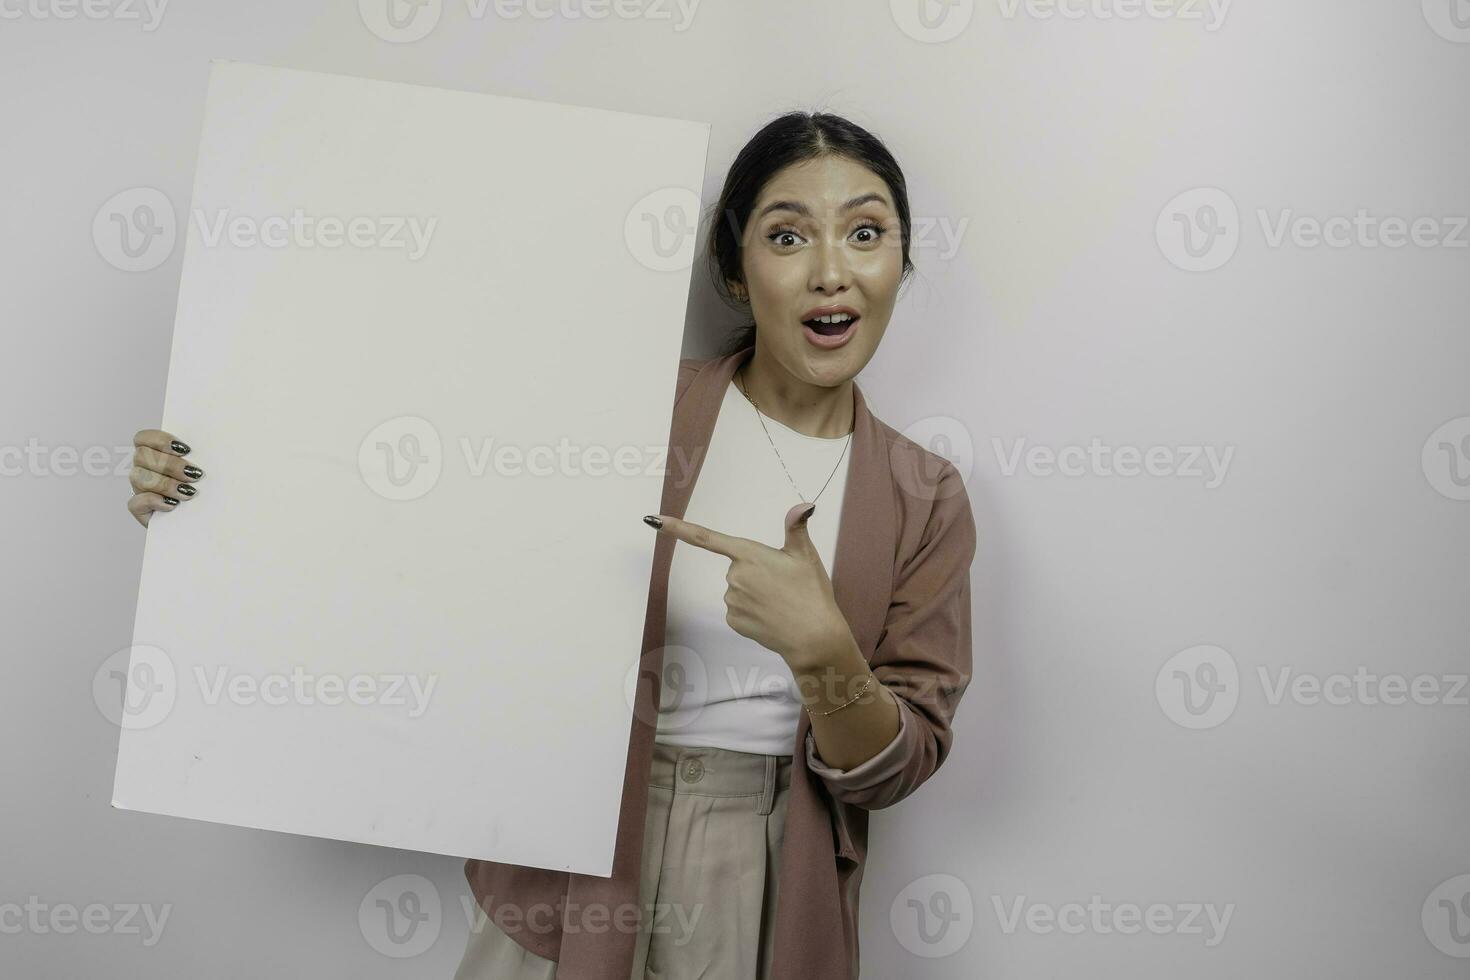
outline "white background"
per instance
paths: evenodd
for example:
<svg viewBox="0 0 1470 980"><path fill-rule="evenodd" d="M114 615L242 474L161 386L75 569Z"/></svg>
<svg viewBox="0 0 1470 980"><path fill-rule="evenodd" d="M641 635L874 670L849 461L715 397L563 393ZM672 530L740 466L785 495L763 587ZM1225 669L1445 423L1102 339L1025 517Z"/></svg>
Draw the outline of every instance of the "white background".
<svg viewBox="0 0 1470 980"><path fill-rule="evenodd" d="M1470 212L1469 50L1441 4L1312 1L1232 5L1215 31L1206 19L1012 16L997 2L952 7L950 40L925 39L911 4L702 4L685 25L676 6L595 20L577 3L552 17L472 15L452 2L422 40L395 44L372 33L354 3L197 2L170 7L151 33L136 22L23 18L0 23L5 220L0 298L13 370L0 391L0 446L122 447L160 416L181 250L149 272L121 273L97 252L93 216L117 192L150 185L187 207L208 58L223 57L714 121L704 201L712 201L733 153L770 116L792 107L845 113L886 139L907 172L915 212L933 227L879 354L860 379L879 417L902 429L918 422L972 448L968 484L981 535L974 575L976 679L959 712L955 754L919 796L875 817L861 907L865 977L1463 977L1465 965L1432 942L1440 883L1470 871L1470 708L1448 705L1271 702L1258 674L1447 676L1467 671L1470 503L1456 497L1447 454L1422 451L1440 425L1470 416L1467 249L1271 244L1260 217L1463 216ZM92 704L92 675L129 638L143 533L125 512L126 476L65 475L55 462L1 480L7 581L0 901L172 905L162 938L31 929L0 938L9 973L25 976L450 976L464 944L466 887L458 860L116 812L108 804L116 731ZM1223 483L1192 476L1047 475L1003 465L1014 445L1085 448L1094 436L1105 446L1234 447ZM1005 929L1014 903L1062 909L1099 902L1234 907L1222 943L1203 934ZM1239 676L1233 713L1208 729L1172 721L1155 683L1173 656L1208 643L1228 653ZM1213 271L1186 271L1166 204L1198 187L1223 190L1238 211L1233 254ZM421 875L441 902L407 958L381 955L358 908L399 874ZM710 354L734 322L697 276L685 353ZM927 958L908 896L938 910L932 873L954 909L973 909L941 935L952 956ZM1184 199L1184 218L1203 221L1202 199ZM937 230L967 225L955 251Z"/></svg>

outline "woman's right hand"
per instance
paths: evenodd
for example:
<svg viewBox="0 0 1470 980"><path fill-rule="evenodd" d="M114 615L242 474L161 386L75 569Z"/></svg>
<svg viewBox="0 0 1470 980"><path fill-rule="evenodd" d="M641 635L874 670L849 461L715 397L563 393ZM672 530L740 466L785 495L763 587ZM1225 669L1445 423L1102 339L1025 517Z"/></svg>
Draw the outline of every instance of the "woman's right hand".
<svg viewBox="0 0 1470 980"><path fill-rule="evenodd" d="M204 475L202 470L181 458L192 449L172 434L156 429L142 429L134 435L133 466L130 475L130 484L135 492L128 502L128 511L146 528L154 511L170 511L197 493L194 483Z"/></svg>

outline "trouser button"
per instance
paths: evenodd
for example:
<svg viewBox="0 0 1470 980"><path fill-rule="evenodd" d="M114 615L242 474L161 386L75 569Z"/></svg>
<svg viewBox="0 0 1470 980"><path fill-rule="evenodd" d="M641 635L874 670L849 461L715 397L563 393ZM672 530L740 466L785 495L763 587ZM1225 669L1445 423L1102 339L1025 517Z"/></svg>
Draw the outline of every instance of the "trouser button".
<svg viewBox="0 0 1470 980"><path fill-rule="evenodd" d="M704 776L704 768L702 760L696 757L687 760L682 770L682 775L685 781L691 783L698 782Z"/></svg>

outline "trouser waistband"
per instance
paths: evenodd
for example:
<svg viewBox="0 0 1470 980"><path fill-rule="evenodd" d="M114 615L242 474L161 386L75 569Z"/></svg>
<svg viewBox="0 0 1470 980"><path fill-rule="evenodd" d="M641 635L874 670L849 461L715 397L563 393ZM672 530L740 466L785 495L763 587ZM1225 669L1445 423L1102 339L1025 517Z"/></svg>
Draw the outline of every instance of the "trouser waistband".
<svg viewBox="0 0 1470 980"><path fill-rule="evenodd" d="M792 761L791 755L770 755L719 748L682 746L655 742L648 785L672 790L676 794L685 794L724 797L756 797L757 813L772 813L777 795L789 789Z"/></svg>

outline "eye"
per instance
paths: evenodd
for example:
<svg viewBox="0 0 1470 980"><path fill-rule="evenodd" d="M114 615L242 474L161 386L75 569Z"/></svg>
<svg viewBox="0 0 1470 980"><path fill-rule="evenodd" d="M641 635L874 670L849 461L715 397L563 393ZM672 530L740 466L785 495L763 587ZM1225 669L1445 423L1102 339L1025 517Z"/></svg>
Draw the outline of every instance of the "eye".
<svg viewBox="0 0 1470 980"><path fill-rule="evenodd" d="M788 225L782 225L772 230L765 238L769 241L783 237L790 236L800 239L802 237L795 229ZM780 247L794 247L795 243L790 243L774 242Z"/></svg>
<svg viewBox="0 0 1470 980"><path fill-rule="evenodd" d="M869 236L859 240L861 244L869 244L878 242L884 233L883 227L879 223L869 220L859 225L851 234L856 235L862 232L871 232Z"/></svg>

